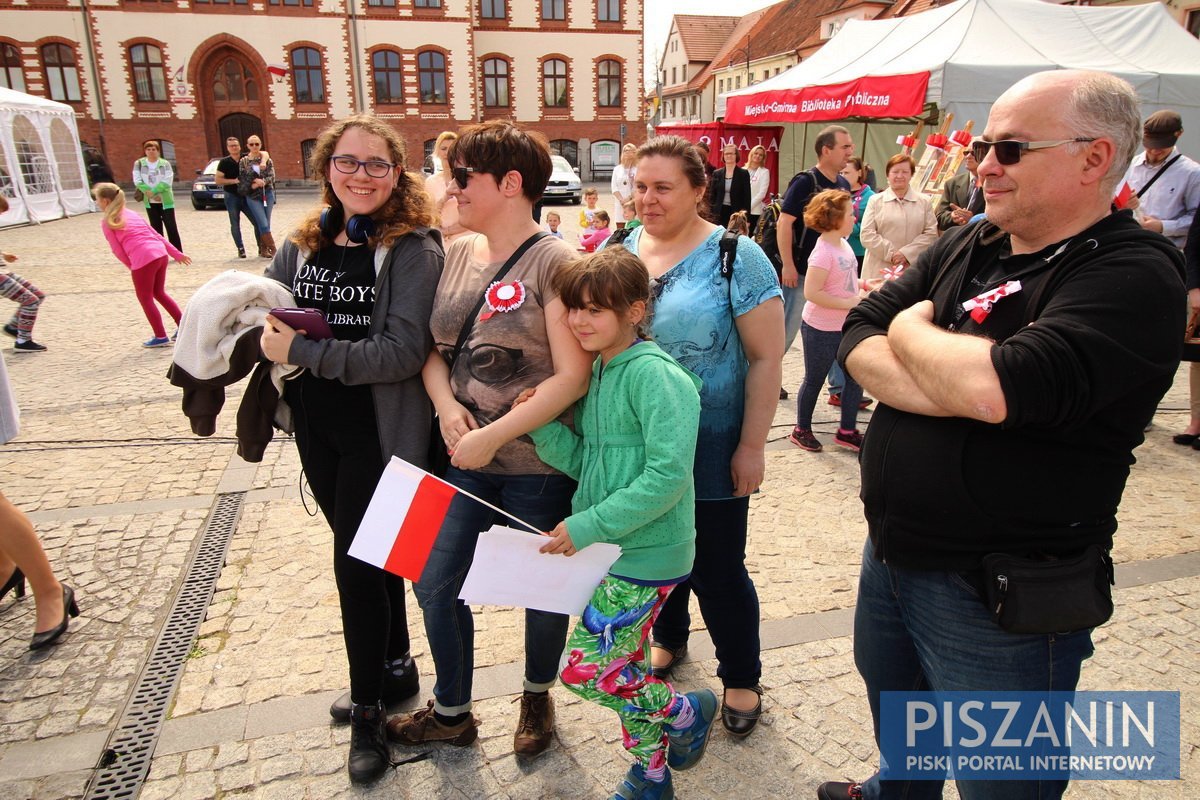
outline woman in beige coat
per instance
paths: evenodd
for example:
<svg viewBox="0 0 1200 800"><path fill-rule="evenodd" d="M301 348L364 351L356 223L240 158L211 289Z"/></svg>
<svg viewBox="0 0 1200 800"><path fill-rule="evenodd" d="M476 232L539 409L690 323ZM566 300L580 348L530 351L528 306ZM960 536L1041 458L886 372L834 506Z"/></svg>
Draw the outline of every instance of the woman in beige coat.
<svg viewBox="0 0 1200 800"><path fill-rule="evenodd" d="M937 222L929 198L910 186L915 169L914 159L906 154L898 154L888 160L886 168L888 188L870 198L861 223L860 240L866 251L862 275L863 280L874 280L884 276L894 278L937 239Z"/></svg>

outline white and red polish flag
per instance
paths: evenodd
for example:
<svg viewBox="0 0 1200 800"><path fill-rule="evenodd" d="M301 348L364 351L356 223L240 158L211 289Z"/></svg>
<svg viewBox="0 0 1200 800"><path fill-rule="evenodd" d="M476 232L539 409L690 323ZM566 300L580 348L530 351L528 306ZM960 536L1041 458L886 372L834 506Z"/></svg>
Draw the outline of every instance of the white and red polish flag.
<svg viewBox="0 0 1200 800"><path fill-rule="evenodd" d="M417 467L393 456L383 472L348 553L352 556L392 573L415 581L419 579L451 502L457 491L453 486L421 470Z"/></svg>
<svg viewBox="0 0 1200 800"><path fill-rule="evenodd" d="M408 462L393 456L383 472L349 550L349 555L389 572L414 581L419 580L452 501L459 494L482 504L540 534L538 529Z"/></svg>

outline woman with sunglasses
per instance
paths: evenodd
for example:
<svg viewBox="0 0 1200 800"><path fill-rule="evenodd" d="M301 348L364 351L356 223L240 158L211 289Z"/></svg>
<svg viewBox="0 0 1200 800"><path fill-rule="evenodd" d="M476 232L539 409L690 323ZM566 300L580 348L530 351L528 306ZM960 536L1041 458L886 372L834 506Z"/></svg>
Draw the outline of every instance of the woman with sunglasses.
<svg viewBox="0 0 1200 800"><path fill-rule="evenodd" d="M910 185L915 171L915 162L911 156L902 153L893 156L887 161L885 171L889 188L870 197L860 224L859 239L866 252L861 277L865 281L872 281L881 277L895 278L937 240L937 220L929 198Z"/></svg>
<svg viewBox="0 0 1200 800"><path fill-rule="evenodd" d="M271 217L275 201L274 183L275 179L273 164L268 152L262 149L261 138L253 135L247 138L249 153L241 158L239 165L239 180L237 191L245 200L246 207L254 221L259 240L259 256L269 258L275 254L276 248L271 232Z"/></svg>
<svg viewBox="0 0 1200 800"><path fill-rule="evenodd" d="M333 124L318 136L311 158L311 171L320 181L321 200L282 246L265 273L290 288L300 306L323 311L334 336L317 341L269 315L261 339L262 351L270 361L306 368L298 378L288 381L283 398L294 413L296 442L303 470L333 534L333 562L350 675L350 690L329 709L335 720L351 722L349 778L358 784L374 781L385 773L391 760L385 737L386 708L419 692L417 668L411 659L403 580L347 554L386 462L394 455L420 467L428 465L430 404L419 374L431 347L429 318L443 261L440 234L434 230L431 205L420 178L405 171L406 146L393 127L369 115L356 115Z"/></svg>
<svg viewBox="0 0 1200 800"><path fill-rule="evenodd" d="M158 140L146 140L143 145L145 156L135 162L133 170L133 183L142 194L145 209L151 226L160 236L164 236L179 251L183 250L175 218L173 187L173 169L169 161L160 157L160 145Z"/></svg>
<svg viewBox="0 0 1200 800"><path fill-rule="evenodd" d="M689 597L695 593L719 662L717 673L723 684L722 724L732 735L742 737L753 731L761 714L759 607L756 590L745 566L749 496L758 490L765 472L765 444L773 420L782 379L784 317L781 293L773 266L759 246L747 237L736 238L736 254L730 275L722 274L720 249L723 229L704 219L699 210L707 200L705 165L697 149L680 136L661 136L639 147L635 190L643 224L622 243L645 262L656 290L651 334L660 347L703 380L699 437L694 466L696 502L696 557L690 578L673 590L654 626L651 653L655 676L666 677L686 653L690 630Z"/></svg>
<svg viewBox="0 0 1200 800"><path fill-rule="evenodd" d="M546 532L569 514L576 482L542 462L527 433L559 417L586 392L592 360L566 325L567 311L550 284L557 270L577 257L570 244L541 231L531 212L553 170L546 139L506 121L492 121L462 129L449 155L453 180L446 191L457 200L461 224L477 233L457 239L448 250L431 322L435 346L426 363L424 377L451 460L445 480ZM389 737L410 746L438 740L462 747L476 741L478 722L472 714L473 626L471 610L458 596L480 534L494 523L522 527L464 495L455 495L415 590L437 675L433 698L425 709L389 720ZM548 690L556 681L569 621L564 615L528 609L525 618L524 690L513 748L518 755L534 756L546 750L553 738L554 712ZM517 396L525 389L536 389L531 398L513 408Z"/></svg>

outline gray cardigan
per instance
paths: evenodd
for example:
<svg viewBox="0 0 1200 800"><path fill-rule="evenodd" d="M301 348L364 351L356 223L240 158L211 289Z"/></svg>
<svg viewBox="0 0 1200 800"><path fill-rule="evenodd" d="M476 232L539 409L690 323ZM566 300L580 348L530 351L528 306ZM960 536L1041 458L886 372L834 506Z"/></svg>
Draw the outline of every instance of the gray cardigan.
<svg viewBox="0 0 1200 800"><path fill-rule="evenodd" d="M287 357L290 364L306 368L318 377L338 380L347 385L371 384L381 448L386 460L393 454L422 468L427 465L432 408L421 379L421 370L433 344L428 321L445 259L439 231L421 227L400 238L388 251L376 250L376 295L368 337L357 342L332 339L313 341L301 336L294 338ZM295 291L294 279L305 256L294 242L287 240L278 251L265 274Z"/></svg>

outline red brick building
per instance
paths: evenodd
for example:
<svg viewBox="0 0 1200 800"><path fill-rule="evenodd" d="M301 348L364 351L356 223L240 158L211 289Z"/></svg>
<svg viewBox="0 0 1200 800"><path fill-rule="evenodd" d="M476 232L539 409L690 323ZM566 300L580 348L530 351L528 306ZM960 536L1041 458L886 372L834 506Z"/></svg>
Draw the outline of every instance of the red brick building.
<svg viewBox="0 0 1200 800"><path fill-rule="evenodd" d="M641 98L643 10L641 0L90 0L0 0L0 85L67 103L76 109L81 139L102 151L122 181L147 138L158 138L183 178L223 152L225 136L260 133L282 179L306 178L306 154L319 131L331 121L364 110L389 120L406 139L414 169L440 132L484 119L507 117L541 131L572 164L589 166L589 144L644 137Z"/></svg>

